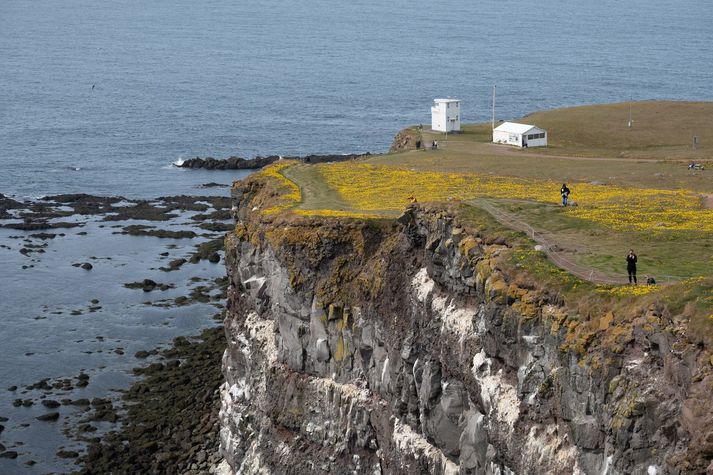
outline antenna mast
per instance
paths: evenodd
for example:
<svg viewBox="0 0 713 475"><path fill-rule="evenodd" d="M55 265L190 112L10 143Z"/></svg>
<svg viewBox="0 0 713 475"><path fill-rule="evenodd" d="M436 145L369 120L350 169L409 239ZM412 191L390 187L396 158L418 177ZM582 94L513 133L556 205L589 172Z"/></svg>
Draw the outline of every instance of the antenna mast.
<svg viewBox="0 0 713 475"><path fill-rule="evenodd" d="M492 129L496 128L495 127L495 107L496 91L496 87L494 84L493 88L492 99Z"/></svg>
<svg viewBox="0 0 713 475"><path fill-rule="evenodd" d="M632 99L630 98L629 116L628 127L629 128L633 127L632 126Z"/></svg>

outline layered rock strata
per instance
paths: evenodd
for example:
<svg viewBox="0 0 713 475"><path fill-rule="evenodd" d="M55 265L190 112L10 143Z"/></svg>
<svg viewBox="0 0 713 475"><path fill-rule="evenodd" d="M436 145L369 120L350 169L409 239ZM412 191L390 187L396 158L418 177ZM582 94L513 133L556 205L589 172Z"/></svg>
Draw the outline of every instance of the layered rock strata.
<svg viewBox="0 0 713 475"><path fill-rule="evenodd" d="M590 333L575 332L581 315L573 315L557 292L542 288L501 265L511 250L506 242L462 225L452 212L411 207L397 224L265 216L255 212L265 191L260 183L247 181L233 188L236 230L226 238L226 262L230 282L226 330L228 345L223 358L221 425L222 452L234 473L477 474L639 474L698 473L706 469L713 454L713 426L707 404L713 378L701 370L702 349L684 335L680 320L658 304L630 311L637 313L616 332L613 314L603 314Z"/></svg>

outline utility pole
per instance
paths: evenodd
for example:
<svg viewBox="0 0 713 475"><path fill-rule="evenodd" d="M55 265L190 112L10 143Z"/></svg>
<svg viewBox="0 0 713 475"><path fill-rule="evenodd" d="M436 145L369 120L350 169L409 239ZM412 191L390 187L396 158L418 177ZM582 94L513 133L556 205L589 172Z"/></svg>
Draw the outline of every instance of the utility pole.
<svg viewBox="0 0 713 475"><path fill-rule="evenodd" d="M629 128L633 127L632 126L632 99L630 98L629 116L628 127Z"/></svg>
<svg viewBox="0 0 713 475"><path fill-rule="evenodd" d="M496 91L496 87L494 84L493 88L492 99L492 129L496 128L495 127L495 107Z"/></svg>

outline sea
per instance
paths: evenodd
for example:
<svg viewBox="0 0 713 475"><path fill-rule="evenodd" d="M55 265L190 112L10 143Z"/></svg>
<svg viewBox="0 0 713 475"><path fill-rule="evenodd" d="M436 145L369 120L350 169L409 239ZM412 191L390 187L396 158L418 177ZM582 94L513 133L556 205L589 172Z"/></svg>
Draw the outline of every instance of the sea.
<svg viewBox="0 0 713 475"><path fill-rule="evenodd" d="M332 0L289 1L181 0L3 0L0 4L0 193L31 197L57 193L80 192L140 197L190 192L197 181L229 181L235 174L185 172L171 167L174 161L199 156L225 157L282 154L382 152L387 149L396 131L409 124L428 123L433 97L461 98L463 122L489 121L492 86L497 86L497 118L507 119L538 110L585 104L650 99L713 100L713 1L685 0L653 3L645 0L555 0L534 3L518 0L405 0L336 2Z"/></svg>
<svg viewBox="0 0 713 475"><path fill-rule="evenodd" d="M489 122L493 86L497 86L497 119L509 119L540 110L577 105L651 99L713 100L713 3L709 0L648 1L624 0L526 2L521 0L262 1L220 0L3 0L0 4L0 193L22 200L63 193L83 193L145 199L171 195L228 194L227 188L200 188L206 183L228 184L250 172L185 170L172 165L187 158L385 152L399 129L411 124L429 124L431 100L440 97L461 98L463 122ZM87 218L80 227L53 239L42 256L28 257L17 252L24 232L0 229L0 319L0 415L7 418L0 445L19 454L16 460L0 459L0 474L66 472L73 467L53 456L60 447L82 448L64 437L62 429L33 420L42 412L37 393L32 408L14 407L9 385L27 386L41 378L74 377L81 370L91 375L90 395L100 396L129 385L132 360L118 355L168 344L174 336L195 334L212 322L213 309L202 303L168 310L142 304L145 297L122 287L121 283L144 278L167 279L158 269L164 259L159 250L170 249L171 258L190 254L194 241L116 235L99 220ZM225 274L221 264L201 262L170 276L178 288L189 288L191 275L209 279ZM96 298L102 309L72 317L71 309L85 308ZM95 269L88 273L70 265L94 257ZM71 424L73 414L62 409L63 424Z"/></svg>

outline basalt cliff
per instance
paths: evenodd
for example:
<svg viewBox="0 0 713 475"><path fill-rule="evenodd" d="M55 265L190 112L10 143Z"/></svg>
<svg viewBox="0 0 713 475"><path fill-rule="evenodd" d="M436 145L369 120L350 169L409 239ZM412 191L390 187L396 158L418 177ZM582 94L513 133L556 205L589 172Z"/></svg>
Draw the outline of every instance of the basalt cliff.
<svg viewBox="0 0 713 475"><path fill-rule="evenodd" d="M264 181L253 177L233 187L235 230L226 236L226 263L229 277L228 310L225 325L228 342L223 361L222 407L220 412L222 453L234 473L319 474L656 474L713 473L713 421L711 361L704 344L689 331L684 315L673 312L663 303L609 309L568 301L557 288L539 282L512 258L514 249L508 239L485 230L476 219L464 220L455 204L448 207L412 205L397 221L302 217L258 212L272 193Z"/></svg>

